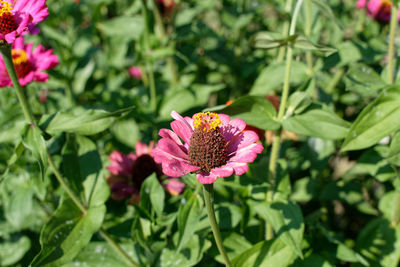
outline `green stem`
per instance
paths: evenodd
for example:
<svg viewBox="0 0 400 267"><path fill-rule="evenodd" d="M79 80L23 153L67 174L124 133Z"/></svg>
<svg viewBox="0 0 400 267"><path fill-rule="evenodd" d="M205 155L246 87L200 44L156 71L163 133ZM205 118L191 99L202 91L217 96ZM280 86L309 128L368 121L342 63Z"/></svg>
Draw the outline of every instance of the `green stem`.
<svg viewBox="0 0 400 267"><path fill-rule="evenodd" d="M204 184L203 191L207 212L214 237L215 240L219 251L223 258L226 266L231 267L231 264L224 247L223 245L221 236L219 228L216 221L214 209L213 204L214 204L213 185L214 184Z"/></svg>
<svg viewBox="0 0 400 267"><path fill-rule="evenodd" d="M325 92L329 94L333 93L334 90L336 86L340 81L345 73L345 69L343 68L341 68L337 70L334 76L328 85L325 90Z"/></svg>
<svg viewBox="0 0 400 267"><path fill-rule="evenodd" d="M282 129L275 132L274 140L272 146L269 165L269 182L270 186L268 189L266 196L266 201L271 202L273 199L274 191L276 176L276 167L279 155L281 136ZM285 78L283 88L281 100L278 113L277 122L281 123L284 117L290 86L290 77L291 67L293 56L293 48L291 44L288 44L286 58ZM298 14L303 1L304 0L298 0L295 7L291 23L290 25L289 36L293 35L295 32ZM271 225L267 223L266 230L266 239L269 240L273 238L273 233Z"/></svg>
<svg viewBox="0 0 400 267"><path fill-rule="evenodd" d="M154 112L156 112L157 107L156 98L156 89L155 84L153 67L151 62L147 59L147 55L150 51L150 39L149 41L150 31L149 25L148 10L146 0L141 0L142 4L142 14L145 27L144 34L144 40L143 38L144 43L145 53L146 71L148 74L149 82L150 100L150 104L153 111Z"/></svg>
<svg viewBox="0 0 400 267"><path fill-rule="evenodd" d="M11 46L7 45L7 46L0 47L0 51L3 57L7 70L15 88L19 102L23 110L26 122L32 125L34 122L30 107L25 96L24 91L19 82L15 69L14 65L12 61ZM65 180L59 172L50 156L49 152L47 150L47 158L49 163L52 168L56 178L62 187L68 195L82 212L83 214L87 214L87 209L84 207L79 199L65 181ZM132 267L139 267L131 260L128 255L120 253L124 251L107 235L106 241L120 254L130 262ZM105 232L101 229L100 231L103 236Z"/></svg>
<svg viewBox="0 0 400 267"><path fill-rule="evenodd" d="M306 0L305 4L306 10L306 20L305 31L305 35L308 39L311 35L312 27L312 19L311 4L311 0ZM312 51L306 51L306 60L308 68L311 75L313 72L313 66Z"/></svg>
<svg viewBox="0 0 400 267"><path fill-rule="evenodd" d="M159 10L156 1L157 0L153 0L153 6L155 21L159 29L160 34L160 38L163 44L164 43L165 43L167 39L167 36L162 17ZM167 56L166 61L167 59L167 64L172 76L172 81L174 86L176 86L177 85L179 81L179 77L177 72L177 68L173 57L171 56Z"/></svg>
<svg viewBox="0 0 400 267"><path fill-rule="evenodd" d="M388 65L388 84L393 84L394 76L393 74L394 70L394 63L395 57L394 59L395 45L395 37L397 25L398 7L397 5L392 5L391 19L390 22L390 35L389 44Z"/></svg>
<svg viewBox="0 0 400 267"><path fill-rule="evenodd" d="M284 22L282 32L284 37L288 37L289 30L290 24L290 19L286 19ZM281 46L279 49L278 55L277 58L277 62L282 62L284 58L286 47L287 46ZM286 0L285 11L286 14L290 14L291 13L292 1L293 0Z"/></svg>
<svg viewBox="0 0 400 267"><path fill-rule="evenodd" d="M127 253L115 242L103 228L102 227L99 231L101 235L108 243L119 255L123 257L128 264L133 267L139 267L139 265L133 261Z"/></svg>
<svg viewBox="0 0 400 267"><path fill-rule="evenodd" d="M25 118L26 122L33 125L34 121L30 106L25 96L25 92L23 88L20 84L18 78L12 59L11 49L11 45L6 44L8 45L3 45L0 47L0 51L2 55L6 68L14 87Z"/></svg>

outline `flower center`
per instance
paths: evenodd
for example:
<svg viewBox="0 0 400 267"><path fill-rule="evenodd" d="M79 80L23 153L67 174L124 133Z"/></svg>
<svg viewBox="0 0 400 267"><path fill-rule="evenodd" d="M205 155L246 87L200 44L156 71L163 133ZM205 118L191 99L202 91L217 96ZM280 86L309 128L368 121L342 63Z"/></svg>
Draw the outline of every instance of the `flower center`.
<svg viewBox="0 0 400 267"><path fill-rule="evenodd" d="M207 112L208 113L198 113L193 116L195 129L190 139L190 145L188 153L190 163L195 166L200 167L201 171L210 172L211 169L219 167L225 164L228 160L228 156L225 138L220 131L219 126L223 123L218 115L219 114Z"/></svg>
<svg viewBox="0 0 400 267"><path fill-rule="evenodd" d="M25 77L32 69L32 66L30 62L29 62L25 51L21 49L13 49L12 52L12 60L14 64L17 74L18 77L21 78Z"/></svg>
<svg viewBox="0 0 400 267"><path fill-rule="evenodd" d="M3 34L7 34L17 29L17 24L13 15L11 11L13 9L12 8L9 2L2 0L0 0L0 33Z"/></svg>

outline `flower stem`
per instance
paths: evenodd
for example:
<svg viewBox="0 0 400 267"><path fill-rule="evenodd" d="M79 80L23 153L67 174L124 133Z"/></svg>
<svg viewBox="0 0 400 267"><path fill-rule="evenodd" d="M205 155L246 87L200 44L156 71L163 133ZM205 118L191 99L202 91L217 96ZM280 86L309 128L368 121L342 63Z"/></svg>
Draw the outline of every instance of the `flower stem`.
<svg viewBox="0 0 400 267"><path fill-rule="evenodd" d="M0 51L2 55L7 71L15 89L17 96L18 99L22 109L25 119L28 124L33 124L34 122L30 106L25 96L25 92L23 88L20 84L18 78L12 59L11 49L11 45L6 44L8 45L4 45L0 46Z"/></svg>
<svg viewBox="0 0 400 267"><path fill-rule="evenodd" d="M268 189L266 196L266 202L272 202L273 198L275 186L276 174L276 168L277 162L279 155L281 136L282 128L275 132L274 140L272 146L269 165L269 182L270 186ZM293 48L291 44L288 44L286 58L285 78L283 88L278 114L277 120L280 124L284 117L290 86L290 77L291 67L293 56ZM298 0L295 7L291 23L290 25L289 36L293 35L295 32L298 14L303 1L304 0ZM266 239L269 240L273 238L273 233L271 225L267 223L266 228Z"/></svg>
<svg viewBox="0 0 400 267"><path fill-rule="evenodd" d="M224 247L222 241L219 228L216 221L214 209L213 204L214 204L213 185L214 184L204 184L203 191L207 212L214 237L215 240L219 251L223 258L226 266L231 267L231 264Z"/></svg>
<svg viewBox="0 0 400 267"><path fill-rule="evenodd" d="M283 28L282 32L284 37L288 37L290 22L289 24L290 19L289 18L284 21ZM284 58L286 47L287 46L281 46L278 53L277 60L278 62L282 62ZM285 11L286 14L290 14L291 13L292 1L293 0L286 0Z"/></svg>
<svg viewBox="0 0 400 267"><path fill-rule="evenodd" d="M19 82L15 69L14 65L12 61L11 46L7 44L7 46L0 47L0 51L3 57L4 62L17 94L18 99L24 114L26 122L32 125L34 122L31 110L23 89ZM48 161L53 170L54 175L60 184L67 194L73 201L82 212L83 214L87 214L87 210L83 205L79 199L65 181L52 160L48 151L46 151ZM136 267L139 266L135 263L125 254L125 256L121 253L122 249L108 236L108 238L105 237L106 241L122 256L129 262L130 262L132 267ZM100 229L101 233L104 238L104 230Z"/></svg>
<svg viewBox="0 0 400 267"><path fill-rule="evenodd" d="M167 41L167 36L162 17L159 10L157 6L156 0L153 0L153 6L155 21L159 29L160 34L160 38L163 43ZM167 56L166 60L172 76L172 82L175 87L178 84L179 80L178 76L177 69L173 56Z"/></svg>
<svg viewBox="0 0 400 267"><path fill-rule="evenodd" d="M139 265L133 261L127 253L115 242L103 228L102 227L99 231L101 235L108 243L119 255L123 257L128 264L133 267L139 267Z"/></svg>
<svg viewBox="0 0 400 267"><path fill-rule="evenodd" d="M391 19L390 22L390 35L389 44L388 65L388 80L387 80L389 84L393 84L394 76L393 74L394 70L394 52L395 41L395 37L397 26L398 6L396 5L392 5Z"/></svg>
<svg viewBox="0 0 400 267"><path fill-rule="evenodd" d="M305 4L306 10L306 20L305 31L305 35L308 39L311 35L312 27L312 19L311 4L311 0L306 0ZM313 64L312 51L306 51L306 60L307 64L310 74L314 73L313 72Z"/></svg>
<svg viewBox="0 0 400 267"><path fill-rule="evenodd" d="M145 27L144 31L143 42L144 40L145 56L145 61L146 71L148 75L149 80L150 102L151 107L154 113L155 113L157 108L156 97L156 89L154 77L154 73L152 64L148 58L147 53L151 52L150 51L150 42L149 38L150 32L149 24L148 11L146 0L141 0L142 4L142 14Z"/></svg>

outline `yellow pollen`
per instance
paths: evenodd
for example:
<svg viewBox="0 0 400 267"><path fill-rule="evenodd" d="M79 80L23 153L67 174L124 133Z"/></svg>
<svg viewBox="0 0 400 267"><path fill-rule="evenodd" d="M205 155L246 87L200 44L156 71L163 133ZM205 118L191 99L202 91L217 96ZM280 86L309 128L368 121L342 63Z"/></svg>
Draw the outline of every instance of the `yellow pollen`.
<svg viewBox="0 0 400 267"><path fill-rule="evenodd" d="M222 121L219 115L213 112L205 112L207 113L200 112L202 113L198 113L193 116L194 122L194 127L202 129L204 131L208 132L215 129L219 126L222 125Z"/></svg>
<svg viewBox="0 0 400 267"><path fill-rule="evenodd" d="M4 15L5 14L11 14L12 7L10 3L6 1L2 0L0 0L0 16Z"/></svg>
<svg viewBox="0 0 400 267"><path fill-rule="evenodd" d="M18 65L24 63L28 61L27 56L25 51L21 49L13 49L12 52L12 60L15 65Z"/></svg>

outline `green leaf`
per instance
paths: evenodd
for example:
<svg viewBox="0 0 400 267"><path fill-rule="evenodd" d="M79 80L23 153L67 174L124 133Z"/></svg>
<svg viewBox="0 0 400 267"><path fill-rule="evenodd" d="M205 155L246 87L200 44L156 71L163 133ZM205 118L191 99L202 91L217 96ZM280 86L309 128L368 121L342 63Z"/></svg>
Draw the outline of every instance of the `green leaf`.
<svg viewBox="0 0 400 267"><path fill-rule="evenodd" d="M42 176L42 180L43 179L48 166L47 157L47 147L44 139L42 136L41 131L38 127L33 124L31 126L30 124L24 144L25 148L31 151L34 158L38 161Z"/></svg>
<svg viewBox="0 0 400 267"><path fill-rule="evenodd" d="M335 23L336 25L342 29L343 29L343 27L341 23L336 17L329 4L326 0L311 0L314 5L331 21Z"/></svg>
<svg viewBox="0 0 400 267"><path fill-rule="evenodd" d="M264 219L269 223L270 223L276 234L286 245L293 249L293 250L300 258L304 258L301 249L301 244L303 237L304 227L303 216L300 207L296 204L292 202L284 200L276 200L272 203L261 203L255 206L254 208L257 214Z"/></svg>
<svg viewBox="0 0 400 267"><path fill-rule="evenodd" d="M283 120L282 124L284 129L299 134L303 135L316 137L324 139L340 139L345 137L348 132L349 123L345 121L338 116L333 112L326 107L318 104L314 104L301 114L290 117Z"/></svg>
<svg viewBox="0 0 400 267"><path fill-rule="evenodd" d="M290 95L290 96L288 100L287 114L291 115L292 114L298 114L302 112L308 107L312 104L312 97L307 92L303 92L297 91Z"/></svg>
<svg viewBox="0 0 400 267"><path fill-rule="evenodd" d="M5 216L6 216L8 222L15 228L19 229L23 227L27 219L29 219L32 214L33 198L34 192L32 188L27 187L27 185L15 187L11 196L5 201L5 196L3 196Z"/></svg>
<svg viewBox="0 0 400 267"><path fill-rule="evenodd" d="M104 22L100 22L96 24L97 28L101 31L107 36L112 38L113 37L125 37L130 39L128 40L138 40L142 33L144 28L143 19L139 16L119 16L112 19L108 20Z"/></svg>
<svg viewBox="0 0 400 267"><path fill-rule="evenodd" d="M273 94L277 90L281 89L284 80L285 70L286 66L284 62L275 62L270 64L263 69L261 71L255 82L251 88L250 95L264 95ZM308 67L303 63L299 61L293 61L291 68L290 82L291 86L295 86L301 84L309 78Z"/></svg>
<svg viewBox="0 0 400 267"><path fill-rule="evenodd" d="M61 266L64 267L73 267L80 266L93 267L97 267L101 264L101 267L129 267L130 265L120 256L115 251L108 243L96 241L97 242L90 242L78 255L74 260L69 263ZM129 243L119 243L119 246L131 257L134 262L139 262L138 258L137 251L141 251L137 243L136 245Z"/></svg>
<svg viewBox="0 0 400 267"><path fill-rule="evenodd" d="M52 266L57 267L72 260L90 241L93 234L98 231L101 226L106 210L104 205L90 208L84 215L70 198L65 198L52 216L49 222L43 227L40 237L40 241L42 249L32 262L32 266Z"/></svg>
<svg viewBox="0 0 400 267"><path fill-rule="evenodd" d="M164 207L165 192L162 186L158 180L157 176L154 172L153 174L146 178L141 187L140 194L140 207L144 209L149 211L153 209L159 218L162 214Z"/></svg>
<svg viewBox="0 0 400 267"><path fill-rule="evenodd" d="M244 252L252 247L252 244L242 235L234 232L230 232L228 236L224 237L223 238L223 244L227 252L228 258L232 259ZM224 264L224 260L222 256L219 252L215 258L220 263Z"/></svg>
<svg viewBox="0 0 400 267"><path fill-rule="evenodd" d="M371 266L397 267L400 259L400 250L395 249L400 246L400 227L398 226L394 228L390 226L390 222L386 219L382 218L377 218L372 220L363 228L358 237L356 243L356 248L367 260Z"/></svg>
<svg viewBox="0 0 400 267"><path fill-rule="evenodd" d="M390 144L390 149L388 154L387 157L388 162L397 166L400 166L400 132L398 132L393 138Z"/></svg>
<svg viewBox="0 0 400 267"><path fill-rule="evenodd" d="M342 146L342 151L346 151L363 149L372 146L385 137L400 129L400 125L397 120L400 116L400 87L394 86L383 91L376 100L371 103L365 108L363 110L352 125Z"/></svg>
<svg viewBox="0 0 400 267"><path fill-rule="evenodd" d="M363 95L372 96L376 94L379 90L383 88L387 85L381 78L373 69L368 66L364 64L351 64L349 69L345 77L346 90L356 92Z"/></svg>
<svg viewBox="0 0 400 267"><path fill-rule="evenodd" d="M66 134L66 141L62 150L62 169L64 176L67 180L69 184L75 192L79 194L83 191L82 183L83 179L81 171L81 168L79 160L78 150L79 148L74 135L72 134Z"/></svg>
<svg viewBox="0 0 400 267"><path fill-rule="evenodd" d="M111 126L114 121L114 117L118 117L124 115L134 109L133 107L119 110L114 112L109 112L102 110L91 109L87 110L77 110L76 114L63 112L58 112L51 115L46 115L41 118L40 123L41 128L48 133L53 135L62 132L66 132L79 134L84 135L93 135L103 131Z"/></svg>
<svg viewBox="0 0 400 267"><path fill-rule="evenodd" d="M140 140L140 131L138 126L135 120L131 119L126 119L128 120L120 120L115 123L112 127L111 130L116 139L123 144L124 144L130 147L135 147L136 143Z"/></svg>
<svg viewBox="0 0 400 267"><path fill-rule="evenodd" d="M110 194L110 189L106 182L105 177L105 171L102 167L101 159L96 146L90 139L82 136L77 136L77 142L79 147L78 151L79 159L79 164L81 172L83 184L84 194L84 201L88 207L94 207L102 205L108 198Z"/></svg>
<svg viewBox="0 0 400 267"><path fill-rule="evenodd" d="M185 201L184 205L180 205L179 207L177 221L178 225L179 237L177 247L177 251L179 251L183 248L194 233L196 228L197 223L200 221L200 217L202 209L202 202L198 194L194 195L191 191L187 190L184 196L183 201Z"/></svg>
<svg viewBox="0 0 400 267"><path fill-rule="evenodd" d="M29 238L25 236L19 236L17 237L13 237L0 243L0 265L3 266L7 266L15 264L20 260L22 259L26 252L30 249L31 245L31 242Z"/></svg>
<svg viewBox="0 0 400 267"><path fill-rule="evenodd" d="M281 33L262 31L264 32L260 32L256 33L254 37L250 41L252 45L256 48L267 49L276 48L287 44L287 38L284 38Z"/></svg>
<svg viewBox="0 0 400 267"><path fill-rule="evenodd" d="M332 53L336 51L336 49L323 45L318 44L314 44L312 41L308 40L305 36L297 35L292 42L292 43L294 46L296 48L304 50L312 50L329 53Z"/></svg>
<svg viewBox="0 0 400 267"><path fill-rule="evenodd" d="M244 96L235 100L232 104L228 106L224 106L219 109L213 109L213 111L229 115L233 118L241 118L248 124L261 129L266 129L275 130L279 128L279 123L274 120L276 113L275 107L264 97L260 96Z"/></svg>
<svg viewBox="0 0 400 267"><path fill-rule="evenodd" d="M259 242L251 248L245 251L236 257L232 261L232 267L255 266L289 266L293 261L295 257L293 250L279 239Z"/></svg>

